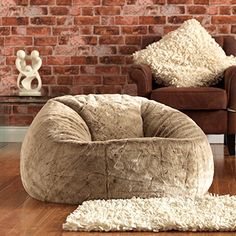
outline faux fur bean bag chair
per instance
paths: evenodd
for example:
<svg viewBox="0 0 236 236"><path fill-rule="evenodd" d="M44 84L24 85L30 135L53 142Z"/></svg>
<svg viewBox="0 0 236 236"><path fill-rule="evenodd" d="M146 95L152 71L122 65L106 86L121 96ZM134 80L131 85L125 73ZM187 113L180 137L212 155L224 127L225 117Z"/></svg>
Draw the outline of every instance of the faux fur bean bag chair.
<svg viewBox="0 0 236 236"><path fill-rule="evenodd" d="M189 118L181 112L154 101L139 97L133 97L126 95L79 95L77 96L64 96L49 100L37 115L29 129L23 143L21 153L21 177L25 190L34 198L44 201L63 203L80 203L85 200L92 199L125 198L130 198L134 196L145 197L164 196L187 195L201 196L207 192L212 182L213 176L213 158L210 146L206 137L200 128Z"/></svg>

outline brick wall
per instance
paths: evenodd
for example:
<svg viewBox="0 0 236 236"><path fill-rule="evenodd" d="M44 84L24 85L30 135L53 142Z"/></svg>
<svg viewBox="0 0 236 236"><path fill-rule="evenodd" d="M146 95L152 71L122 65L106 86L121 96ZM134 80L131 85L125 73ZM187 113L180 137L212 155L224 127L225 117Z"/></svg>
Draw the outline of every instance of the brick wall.
<svg viewBox="0 0 236 236"><path fill-rule="evenodd" d="M196 17L213 35L236 33L236 0L0 0L0 94L10 94L16 92L16 85L17 72L14 65L16 50L25 49L29 51L33 49L39 50L43 60L43 66L40 71L42 77L44 93L53 96L65 94L96 93L121 93L136 94L136 87L127 77L127 71L132 61L131 54L140 48L142 42L164 34L174 29L185 20ZM17 118L14 118L12 124L17 124ZM19 113L24 112L28 109L19 109Z"/></svg>

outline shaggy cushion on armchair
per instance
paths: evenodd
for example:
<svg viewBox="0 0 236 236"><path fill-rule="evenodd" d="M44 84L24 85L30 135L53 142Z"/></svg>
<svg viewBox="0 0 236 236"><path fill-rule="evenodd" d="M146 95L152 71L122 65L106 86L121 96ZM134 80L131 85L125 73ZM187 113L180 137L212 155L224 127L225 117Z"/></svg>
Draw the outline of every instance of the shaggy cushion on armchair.
<svg viewBox="0 0 236 236"><path fill-rule="evenodd" d="M146 64L150 66L153 74L156 79L157 83L167 86L182 87L196 87L213 85L217 83L226 69L231 66L236 64L236 59L232 56L226 56L224 51L215 41L211 36L200 24L197 20L192 19L184 22L178 29L167 34L161 40L150 45L145 49L134 53L134 61L138 64Z"/></svg>
<svg viewBox="0 0 236 236"><path fill-rule="evenodd" d="M26 191L34 198L45 201L64 203L80 203L85 200L92 199L125 198L130 198L134 196L144 197L186 195L200 196L206 193L212 182L213 174L213 159L211 149L207 139L203 132L192 120L182 113L159 103L144 98L125 95L79 95L77 96L65 96L49 100L37 115L32 123L22 144L20 169L22 181Z"/></svg>

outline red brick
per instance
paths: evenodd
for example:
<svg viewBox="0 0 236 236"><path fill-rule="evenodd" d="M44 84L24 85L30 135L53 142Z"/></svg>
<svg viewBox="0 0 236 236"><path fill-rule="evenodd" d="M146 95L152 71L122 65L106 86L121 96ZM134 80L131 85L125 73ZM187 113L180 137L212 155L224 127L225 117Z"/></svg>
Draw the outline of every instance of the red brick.
<svg viewBox="0 0 236 236"><path fill-rule="evenodd" d="M113 45L118 44L122 44L124 43L124 39L123 36L101 36L99 39L99 44L102 44L100 45L104 44Z"/></svg>
<svg viewBox="0 0 236 236"><path fill-rule="evenodd" d="M43 105L38 104L40 105L34 105L30 104L29 106L28 104L28 113L31 114L37 114L41 109Z"/></svg>
<svg viewBox="0 0 236 236"><path fill-rule="evenodd" d="M72 5L72 0L56 0L56 4L59 5Z"/></svg>
<svg viewBox="0 0 236 236"><path fill-rule="evenodd" d="M34 44L37 46L55 46L57 43L57 37L38 37L34 39Z"/></svg>
<svg viewBox="0 0 236 236"><path fill-rule="evenodd" d="M29 21L28 17L2 17L2 25L27 25Z"/></svg>
<svg viewBox="0 0 236 236"><path fill-rule="evenodd" d="M19 35L25 36L26 34L26 28L24 25L23 27L17 26L13 26L11 29L11 33L12 35L16 35L21 36Z"/></svg>
<svg viewBox="0 0 236 236"><path fill-rule="evenodd" d="M78 66L74 66L75 65L71 66L54 66L53 69L54 74L61 75L78 75L80 70L80 67Z"/></svg>
<svg viewBox="0 0 236 236"><path fill-rule="evenodd" d="M11 114L12 112L12 105L8 104L4 105L5 104L1 104L0 109L0 114Z"/></svg>
<svg viewBox="0 0 236 236"><path fill-rule="evenodd" d="M95 87L93 86L83 86L82 89L82 93L87 95L90 94L95 94ZM81 88L81 86L78 87Z"/></svg>
<svg viewBox="0 0 236 236"><path fill-rule="evenodd" d="M215 35L216 33L216 26L214 25L207 25L209 26L205 26L206 30L212 35Z"/></svg>
<svg viewBox="0 0 236 236"><path fill-rule="evenodd" d="M94 25L99 24L99 17L97 16L92 16L94 17L88 16L77 16L79 17L75 17L74 23L77 25L90 25L90 24Z"/></svg>
<svg viewBox="0 0 236 236"><path fill-rule="evenodd" d="M104 85L122 85L126 83L126 76L105 76L104 75L103 80Z"/></svg>
<svg viewBox="0 0 236 236"><path fill-rule="evenodd" d="M4 44L4 37L0 37L0 46L3 46Z"/></svg>
<svg viewBox="0 0 236 236"><path fill-rule="evenodd" d="M168 5L164 5L166 6L162 6L161 5L160 10L161 15L171 15L180 14L184 14L185 12L185 8L184 6Z"/></svg>
<svg viewBox="0 0 236 236"><path fill-rule="evenodd" d="M115 26L94 26L94 34L103 35L118 35L119 33L119 27Z"/></svg>
<svg viewBox="0 0 236 236"><path fill-rule="evenodd" d="M135 33L135 35L146 34L147 32L147 26L123 26L122 29L122 34L130 34L134 35Z"/></svg>
<svg viewBox="0 0 236 236"><path fill-rule="evenodd" d="M19 7L19 5L23 6L27 6L28 4L28 0L17 0L17 4Z"/></svg>
<svg viewBox="0 0 236 236"><path fill-rule="evenodd" d="M56 24L59 25L64 25L62 26L67 25L73 25L74 19L71 15L67 15L69 16L60 16L59 18L59 15L56 19Z"/></svg>
<svg viewBox="0 0 236 236"><path fill-rule="evenodd" d="M192 0L167 0L167 3L170 4L191 4L192 2Z"/></svg>
<svg viewBox="0 0 236 236"><path fill-rule="evenodd" d="M125 39L125 44L128 45L141 45L141 36L126 36Z"/></svg>
<svg viewBox="0 0 236 236"><path fill-rule="evenodd" d="M96 45L97 43L97 37L95 36L73 36L75 37L71 37L70 42L71 45Z"/></svg>
<svg viewBox="0 0 236 236"><path fill-rule="evenodd" d="M220 15L230 15L231 13L231 9L233 9L229 6L221 6L219 7L220 13Z"/></svg>
<svg viewBox="0 0 236 236"><path fill-rule="evenodd" d="M44 85L56 84L56 80L55 76L50 76L52 75L46 76L48 75L45 75L41 76L43 86Z"/></svg>
<svg viewBox="0 0 236 236"><path fill-rule="evenodd" d="M89 76L76 76L74 79L74 80L73 84L76 85L98 85L102 83L102 81L101 76L93 76L87 75Z"/></svg>
<svg viewBox="0 0 236 236"><path fill-rule="evenodd" d="M219 8L216 6L209 6L208 9L208 14L211 15L217 15L218 13Z"/></svg>
<svg viewBox="0 0 236 236"><path fill-rule="evenodd" d="M109 6L107 7L99 7L95 8L95 14L98 15L119 15L121 11L120 8L121 7Z"/></svg>
<svg viewBox="0 0 236 236"><path fill-rule="evenodd" d="M94 12L94 8L92 7L83 7L82 10L82 15L85 16L93 16Z"/></svg>
<svg viewBox="0 0 236 236"><path fill-rule="evenodd" d="M8 65L14 65L15 64L16 56L8 56L6 59L7 66Z"/></svg>
<svg viewBox="0 0 236 236"><path fill-rule="evenodd" d="M83 35L92 35L93 33L93 26L89 25L84 25L80 27L80 34ZM97 43L97 40L96 41Z"/></svg>
<svg viewBox="0 0 236 236"><path fill-rule="evenodd" d="M73 56L75 57L71 57L71 63L72 65L91 64L97 64L98 60L96 56Z"/></svg>
<svg viewBox="0 0 236 236"><path fill-rule="evenodd" d="M212 24L235 24L236 22L236 16L212 16Z"/></svg>
<svg viewBox="0 0 236 236"><path fill-rule="evenodd" d="M131 5L133 5L137 3L139 1L137 0L126 0L126 4Z"/></svg>
<svg viewBox="0 0 236 236"><path fill-rule="evenodd" d="M136 46L120 46L119 49L119 53L123 55L131 55L132 54L140 48Z"/></svg>
<svg viewBox="0 0 236 236"><path fill-rule="evenodd" d="M40 75L52 75L52 68L50 66L46 66L44 65L40 68L39 73L40 71Z"/></svg>
<svg viewBox="0 0 236 236"><path fill-rule="evenodd" d="M58 76L57 79L57 84L60 85L72 85L73 83L73 77L71 76Z"/></svg>
<svg viewBox="0 0 236 236"><path fill-rule="evenodd" d="M8 57L16 54L14 54L14 49L11 47L5 47L1 50L2 56L8 56Z"/></svg>
<svg viewBox="0 0 236 236"><path fill-rule="evenodd" d="M124 84L123 93L136 96L137 94L137 85L135 84L126 84L125 86Z"/></svg>
<svg viewBox="0 0 236 236"><path fill-rule="evenodd" d="M115 24L118 25L137 25L138 23L138 17L134 16L116 16L115 19Z"/></svg>
<svg viewBox="0 0 236 236"><path fill-rule="evenodd" d="M122 56L102 56L104 57L100 57L99 61L101 62L99 63L106 64L124 64L124 59L126 59Z"/></svg>
<svg viewBox="0 0 236 236"><path fill-rule="evenodd" d="M234 14L235 16L236 12L236 6L235 6L233 7L232 8L232 14Z"/></svg>
<svg viewBox="0 0 236 236"><path fill-rule="evenodd" d="M87 66L81 66L80 69L80 74L95 74L95 66L85 65Z"/></svg>
<svg viewBox="0 0 236 236"><path fill-rule="evenodd" d="M27 126L31 124L33 120L34 117L31 115L21 115L15 116L17 115L11 116L13 115L9 116L9 125L11 125L16 126L14 125L23 126Z"/></svg>
<svg viewBox="0 0 236 236"><path fill-rule="evenodd" d="M71 90L69 86L51 86L51 96L56 97L54 96L59 96L66 95L70 94Z"/></svg>
<svg viewBox="0 0 236 236"><path fill-rule="evenodd" d="M150 12L150 9L148 9L152 7L151 6L147 7L142 5L129 5L125 6L121 9L123 9L122 13L123 11L123 15L131 15L135 16L140 15L144 15L148 13L146 12ZM159 7L156 6L152 6L157 8Z"/></svg>
<svg viewBox="0 0 236 236"><path fill-rule="evenodd" d="M153 34L162 36L164 33L164 31L163 26L157 25L150 25L149 28L149 34Z"/></svg>
<svg viewBox="0 0 236 236"><path fill-rule="evenodd" d="M209 4L211 5L212 4L222 5L235 4L236 3L235 0L209 0Z"/></svg>
<svg viewBox="0 0 236 236"><path fill-rule="evenodd" d="M21 46L32 45L32 37L22 37L12 36L9 36L5 37L5 46L16 46L14 45Z"/></svg>
<svg viewBox="0 0 236 236"><path fill-rule="evenodd" d="M50 35L51 31L51 28L45 27L27 27L26 31L27 33L27 35L32 35L45 36Z"/></svg>
<svg viewBox="0 0 236 236"><path fill-rule="evenodd" d="M231 28L231 32L232 34L236 34L236 25L232 25Z"/></svg>
<svg viewBox="0 0 236 236"><path fill-rule="evenodd" d="M0 27L0 36L7 35L11 34L10 33L10 27Z"/></svg>
<svg viewBox="0 0 236 236"><path fill-rule="evenodd" d="M186 16L184 15L182 16L172 16L168 17L168 21L169 23L178 24L182 24L183 22L192 18L192 16L186 15Z"/></svg>
<svg viewBox="0 0 236 236"><path fill-rule="evenodd" d="M31 24L38 25L55 25L56 23L56 17L46 16L42 16L44 17L34 17L30 19L31 23Z"/></svg>
<svg viewBox="0 0 236 236"><path fill-rule="evenodd" d="M23 50L27 51L25 52L29 54L30 54L32 50L38 50L40 54L40 56L47 56L52 55L53 50L52 47L40 47L32 46L34 47L29 47L25 48L21 47L15 47L14 50L14 55L16 55L17 51L22 49Z"/></svg>
<svg viewBox="0 0 236 236"><path fill-rule="evenodd" d="M98 66L95 68L95 72L98 74L119 74L120 70L121 69L117 66Z"/></svg>
<svg viewBox="0 0 236 236"><path fill-rule="evenodd" d="M27 114L28 112L28 106L26 105L13 105L13 113L16 114Z"/></svg>
<svg viewBox="0 0 236 236"><path fill-rule="evenodd" d="M48 8L50 9L50 14L53 15L67 15L69 13L69 9L67 7L63 7L59 6L61 7L52 7Z"/></svg>
<svg viewBox="0 0 236 236"><path fill-rule="evenodd" d="M112 25L115 25L115 17L113 16L101 16L101 25L110 25L108 26Z"/></svg>
<svg viewBox="0 0 236 236"><path fill-rule="evenodd" d="M166 0L152 0L153 2L153 4L158 4L162 5L166 4Z"/></svg>
<svg viewBox="0 0 236 236"><path fill-rule="evenodd" d="M168 26L164 26L164 35L178 28L178 26L174 25L166 25Z"/></svg>
<svg viewBox="0 0 236 236"><path fill-rule="evenodd" d="M67 26L65 27L53 27L53 35L69 35L73 33L73 34L76 33L74 34L79 34L79 27L75 27Z"/></svg>
<svg viewBox="0 0 236 236"><path fill-rule="evenodd" d="M28 16L37 16L35 15L40 16L47 15L48 13L48 8L46 7L33 6L29 7L23 8L23 10L22 14Z"/></svg>
<svg viewBox="0 0 236 236"><path fill-rule="evenodd" d="M70 57L62 56L51 56L47 57L47 65L69 65L71 63L71 59Z"/></svg>
<svg viewBox="0 0 236 236"><path fill-rule="evenodd" d="M83 87L79 85L75 86L73 85L71 89L71 95L74 95L83 94L83 88L82 90Z"/></svg>
<svg viewBox="0 0 236 236"><path fill-rule="evenodd" d="M189 14L204 14L208 11L207 10L205 6L189 6L187 9Z"/></svg>
<svg viewBox="0 0 236 236"><path fill-rule="evenodd" d="M102 0L102 4L105 5L110 5L108 6L112 5L116 6L121 5L119 6L125 5L125 0Z"/></svg>
<svg viewBox="0 0 236 236"><path fill-rule="evenodd" d="M102 86L96 87L96 93L99 94L116 94L116 93L120 94L122 91L122 87L118 85L106 85Z"/></svg>
<svg viewBox="0 0 236 236"><path fill-rule="evenodd" d="M166 17L164 16L140 16L139 19L139 24L143 25L156 24L165 24L166 20Z"/></svg>
<svg viewBox="0 0 236 236"><path fill-rule="evenodd" d="M134 63L133 56L132 55L128 56L128 54L125 58L125 64L133 64Z"/></svg>
<svg viewBox="0 0 236 236"><path fill-rule="evenodd" d="M54 49L54 55L75 55L77 52L77 48L76 46L62 45L64 46L59 45L61 46L56 46Z"/></svg>
<svg viewBox="0 0 236 236"><path fill-rule="evenodd" d="M194 0L194 4L204 5L208 5L209 4L209 0Z"/></svg>
<svg viewBox="0 0 236 236"><path fill-rule="evenodd" d="M33 5L54 5L55 4L55 0L30 0L30 4Z"/></svg>
<svg viewBox="0 0 236 236"><path fill-rule="evenodd" d="M74 0L74 2L73 0L74 4L78 4L78 5L82 6L86 5L85 6L89 5L90 6L100 5L100 0Z"/></svg>
<svg viewBox="0 0 236 236"><path fill-rule="evenodd" d="M92 55L103 56L103 55L107 55L116 54L117 52L116 46L103 45L99 45L99 46L92 47L91 50Z"/></svg>
<svg viewBox="0 0 236 236"><path fill-rule="evenodd" d="M219 25L218 28L218 34L229 34L231 30L229 25Z"/></svg>

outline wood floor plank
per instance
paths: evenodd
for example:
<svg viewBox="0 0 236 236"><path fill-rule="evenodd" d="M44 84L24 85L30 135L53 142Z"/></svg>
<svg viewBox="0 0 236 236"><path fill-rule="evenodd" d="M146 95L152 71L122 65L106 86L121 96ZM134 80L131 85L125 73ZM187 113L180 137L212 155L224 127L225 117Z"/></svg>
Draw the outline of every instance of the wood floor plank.
<svg viewBox="0 0 236 236"><path fill-rule="evenodd" d="M67 215L73 211L78 206L72 205L45 203L31 198L25 191L20 180L19 166L20 144L14 144L2 145L0 149L0 163L1 167L0 176L0 236L12 236L16 235L33 236L60 236L96 236L100 235L111 236L146 236L157 235L157 233L147 232L121 232L103 233L95 232L91 233L79 232L66 232L62 230L62 224L65 220ZM215 168L214 181L209 191L212 193L221 194L227 194L236 195L236 158L232 156L229 156L227 151L223 145L212 145L212 148L214 156ZM236 233L230 232L202 232L160 232L157 236L180 236L184 235L193 236L225 235L230 236L236 235Z"/></svg>

